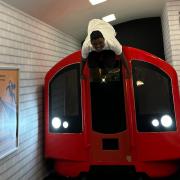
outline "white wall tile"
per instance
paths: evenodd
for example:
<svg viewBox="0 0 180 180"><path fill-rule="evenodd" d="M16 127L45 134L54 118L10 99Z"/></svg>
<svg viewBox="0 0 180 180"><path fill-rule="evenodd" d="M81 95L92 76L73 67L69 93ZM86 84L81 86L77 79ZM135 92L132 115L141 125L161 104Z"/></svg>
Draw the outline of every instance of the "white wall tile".
<svg viewBox="0 0 180 180"><path fill-rule="evenodd" d="M177 73L179 79L180 77L180 1L176 0L169 0L164 8L164 10L162 16L162 27L163 31L165 56L168 57L168 62L170 62L173 66ZM180 87L180 84L179 85Z"/></svg>
<svg viewBox="0 0 180 180"><path fill-rule="evenodd" d="M80 42L71 36L56 29L12 7L1 1L0 2L0 66L13 67L17 67L20 69L19 106L19 147L17 151L0 160L0 180L14 180L25 179L23 180L32 179L30 180L42 179L48 173L44 164L42 148L43 134L42 123L43 125L43 88L45 73L55 64L64 57L77 50L80 48Z"/></svg>

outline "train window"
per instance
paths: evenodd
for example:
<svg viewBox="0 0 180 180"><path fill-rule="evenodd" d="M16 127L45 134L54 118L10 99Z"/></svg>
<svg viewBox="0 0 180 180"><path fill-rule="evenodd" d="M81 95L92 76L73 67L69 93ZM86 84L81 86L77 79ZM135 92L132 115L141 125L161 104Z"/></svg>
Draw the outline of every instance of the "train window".
<svg viewBox="0 0 180 180"><path fill-rule="evenodd" d="M61 133L78 133L82 131L82 121L81 112L80 87L80 83L79 70L80 72L79 64L76 64L69 66L58 72L51 81L49 85L49 110L50 114L49 121L49 130L50 132Z"/></svg>
<svg viewBox="0 0 180 180"><path fill-rule="evenodd" d="M174 109L173 98L172 92L171 81L168 75L157 67L147 62L135 61L135 59L132 63L133 69L133 80L135 99L136 112L137 128L140 132L151 132L172 131L176 131L176 125Z"/></svg>
<svg viewBox="0 0 180 180"><path fill-rule="evenodd" d="M124 101L123 84L121 76L121 72L117 71L113 71L115 72L109 72L106 76L105 78L100 78L99 81L95 81L91 82L91 98L92 120L92 127L94 131L106 134L115 133L120 132L126 129L125 111L124 106Z"/></svg>

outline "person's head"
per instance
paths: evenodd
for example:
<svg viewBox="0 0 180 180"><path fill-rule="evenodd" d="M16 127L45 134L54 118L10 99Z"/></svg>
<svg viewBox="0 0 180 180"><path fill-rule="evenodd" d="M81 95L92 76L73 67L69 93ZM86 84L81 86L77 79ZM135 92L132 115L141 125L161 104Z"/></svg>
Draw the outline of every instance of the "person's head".
<svg viewBox="0 0 180 180"><path fill-rule="evenodd" d="M103 36L101 32L99 31L93 31L90 35L90 37L91 43L93 47L96 51L100 51L104 48L105 44L105 41Z"/></svg>

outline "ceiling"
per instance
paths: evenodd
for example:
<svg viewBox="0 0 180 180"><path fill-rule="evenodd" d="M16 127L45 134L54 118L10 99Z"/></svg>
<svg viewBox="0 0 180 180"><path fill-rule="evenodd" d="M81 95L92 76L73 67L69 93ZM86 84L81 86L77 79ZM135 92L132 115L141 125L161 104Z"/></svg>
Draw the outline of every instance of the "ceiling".
<svg viewBox="0 0 180 180"><path fill-rule="evenodd" d="M108 0L105 2L92 7L88 0L2 0L5 2L15 7L32 16L37 18L46 23L52 26L73 36L73 37L82 41L85 37L88 23L90 19L97 18L101 18L112 13L116 15L117 20L112 23L112 25L140 18L152 17L161 16L162 10L167 0Z"/></svg>

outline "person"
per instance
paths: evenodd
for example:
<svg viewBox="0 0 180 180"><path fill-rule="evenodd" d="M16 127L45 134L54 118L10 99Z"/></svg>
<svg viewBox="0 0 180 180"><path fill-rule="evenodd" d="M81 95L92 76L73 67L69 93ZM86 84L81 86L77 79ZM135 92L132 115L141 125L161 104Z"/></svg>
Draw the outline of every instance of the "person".
<svg viewBox="0 0 180 180"><path fill-rule="evenodd" d="M128 79L130 76L130 70L126 59L122 51L122 46L116 38L116 34L115 30L112 25L100 19L93 19L89 22L88 27L88 34L84 42L83 43L81 51L82 58L81 63L81 75L82 79L84 77L83 72L86 61L90 69L91 75L92 76L97 73L97 71L101 70L100 73L101 75L108 73L108 71L112 70L114 66L116 61L115 58L117 54L119 56L119 60L121 60L127 71L126 76Z"/></svg>

